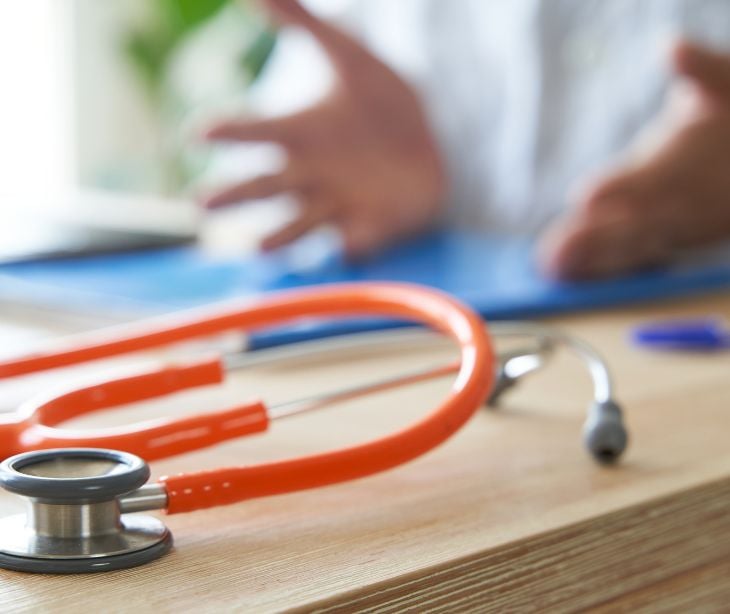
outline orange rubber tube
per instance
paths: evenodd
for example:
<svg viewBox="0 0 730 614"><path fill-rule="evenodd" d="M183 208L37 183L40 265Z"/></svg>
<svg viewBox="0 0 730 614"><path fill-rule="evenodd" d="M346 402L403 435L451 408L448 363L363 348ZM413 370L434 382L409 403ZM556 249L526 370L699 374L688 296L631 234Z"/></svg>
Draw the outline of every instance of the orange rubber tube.
<svg viewBox="0 0 730 614"><path fill-rule="evenodd" d="M215 359L185 365L169 366L164 369L103 382L46 398L33 399L20 408L12 429L0 430L0 449L7 457L24 451L65 447L85 447L118 449L135 454L151 461L206 447L225 440L264 431L268 428L269 420L265 406L258 401L227 409L184 418L167 418L115 429L89 430L58 429L54 426L82 414L167 395L183 390L222 382L224 374L219 360ZM9 430L11 437L4 436Z"/></svg>
<svg viewBox="0 0 730 614"><path fill-rule="evenodd" d="M462 426L484 401L491 390L494 376L494 356L482 321L475 313L443 294L394 285L377 287L377 291L364 294L354 307L385 315L414 318L448 333L461 346L461 366L451 391L443 404L419 422L381 439L360 445L310 456L247 467L236 467L169 476L159 479L166 485L168 497L167 513L178 513L237 502L242 500L328 485L358 478L389 469L418 457L446 440ZM330 293L329 299L320 302L321 314L351 314L351 310L340 304L342 297Z"/></svg>
<svg viewBox="0 0 730 614"><path fill-rule="evenodd" d="M400 431L373 442L311 456L247 467L237 467L160 478L167 490L169 514L231 503L244 499L327 485L372 474L402 464L430 450L458 430L487 398L494 380L494 357L484 325L479 316L454 299L438 291L404 284L367 283L319 287L282 293L258 301L248 306L211 315L194 315L170 324L170 318L150 323L131 335L128 330L93 342L66 349L35 354L0 363L0 378L11 377L152 348L234 330L256 330L304 318L347 318L376 315L418 321L450 335L461 347L461 361L458 375L444 403L420 421ZM185 377L169 378L170 369L110 382L63 395L22 411L17 418L0 421L0 446L5 450L27 450L41 447L72 446L118 447L151 459L203 447L237 435L235 429L215 429L215 423L229 414L225 412L169 421L151 426L139 425L110 434L64 432L51 426L79 414L156 396L197 385L219 381L221 375L218 363L204 363L178 368ZM264 430L269 422L262 405L256 403L231 410L231 424L238 424L242 433ZM163 441L153 449L142 449L148 440Z"/></svg>

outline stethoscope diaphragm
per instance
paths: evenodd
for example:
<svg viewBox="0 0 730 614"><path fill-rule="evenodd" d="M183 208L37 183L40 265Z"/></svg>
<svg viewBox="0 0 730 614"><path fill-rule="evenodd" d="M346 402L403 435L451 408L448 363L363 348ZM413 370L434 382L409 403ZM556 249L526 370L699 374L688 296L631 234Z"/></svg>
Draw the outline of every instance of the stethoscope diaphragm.
<svg viewBox="0 0 730 614"><path fill-rule="evenodd" d="M72 448L37 451L14 456L0 464L0 483L6 490L25 497L28 508L27 513L0 519L0 567L18 571L41 573L86 573L128 568L149 562L165 554L172 547L172 535L162 522L154 517L137 514L122 514L125 496L143 487L150 475L149 468L143 460L129 453L100 449Z"/></svg>

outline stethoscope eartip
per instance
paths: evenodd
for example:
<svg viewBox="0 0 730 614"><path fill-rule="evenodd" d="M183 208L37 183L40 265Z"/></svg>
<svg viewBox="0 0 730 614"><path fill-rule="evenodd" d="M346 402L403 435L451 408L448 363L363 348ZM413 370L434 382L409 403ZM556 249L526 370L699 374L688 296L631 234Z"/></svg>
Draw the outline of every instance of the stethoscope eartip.
<svg viewBox="0 0 730 614"><path fill-rule="evenodd" d="M622 419L622 412L618 404L611 400L594 403L589 410L588 417L584 426L584 442L587 449L597 462L604 464L612 464L617 461L627 447L628 441L628 435Z"/></svg>

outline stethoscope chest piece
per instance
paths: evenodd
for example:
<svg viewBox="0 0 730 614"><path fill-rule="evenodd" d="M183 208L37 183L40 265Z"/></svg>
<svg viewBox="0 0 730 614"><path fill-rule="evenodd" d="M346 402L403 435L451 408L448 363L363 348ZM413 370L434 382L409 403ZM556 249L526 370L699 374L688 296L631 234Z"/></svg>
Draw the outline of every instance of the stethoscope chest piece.
<svg viewBox="0 0 730 614"><path fill-rule="evenodd" d="M132 454L100 449L55 449L16 455L0 464L0 484L6 490L25 497L28 503L27 513L0 519L0 568L39 573L79 573L105 571L131 567L149 562L165 554L172 547L172 536L162 522L153 517L134 514L121 516L123 512L156 507L134 504L145 496L129 497L129 493L145 493L141 488L149 477L149 468L142 460Z"/></svg>

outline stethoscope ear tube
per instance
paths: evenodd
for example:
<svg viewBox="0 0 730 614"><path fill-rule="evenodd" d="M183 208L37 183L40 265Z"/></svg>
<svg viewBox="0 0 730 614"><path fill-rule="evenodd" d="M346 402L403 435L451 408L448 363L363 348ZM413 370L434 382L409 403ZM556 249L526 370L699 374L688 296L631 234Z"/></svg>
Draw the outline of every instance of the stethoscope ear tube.
<svg viewBox="0 0 730 614"><path fill-rule="evenodd" d="M583 430L583 438L586 449L598 463L606 465L615 463L626 449L628 442L628 435L623 419L623 413L619 405L615 400L613 383L607 363L591 345L573 336L564 333L554 327L534 322L514 322L504 321L492 324L491 328L493 337L516 337L531 336L538 340L541 346L534 355L535 366L528 363L528 367L541 366L544 361L544 355L561 345L566 347L585 363L593 383L593 400L589 408ZM500 372L492 396L492 401L497 400L503 391L511 387L519 377L513 377L509 372ZM509 367L509 360L502 368ZM514 360L521 360L518 355Z"/></svg>

